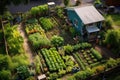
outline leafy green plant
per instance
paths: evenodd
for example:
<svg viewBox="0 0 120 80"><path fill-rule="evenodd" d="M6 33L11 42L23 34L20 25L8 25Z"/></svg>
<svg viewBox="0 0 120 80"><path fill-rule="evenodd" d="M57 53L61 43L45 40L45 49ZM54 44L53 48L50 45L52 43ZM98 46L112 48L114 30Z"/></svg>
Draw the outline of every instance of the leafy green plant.
<svg viewBox="0 0 120 80"><path fill-rule="evenodd" d="M56 47L62 46L63 45L64 41L63 37L59 37L61 36L54 35L51 40L51 43Z"/></svg>
<svg viewBox="0 0 120 80"><path fill-rule="evenodd" d="M35 69L37 74L40 74L41 72L40 67L41 65L40 58L37 54L35 57L34 64L35 62Z"/></svg>
<svg viewBox="0 0 120 80"><path fill-rule="evenodd" d="M73 47L71 45L67 44L68 45L64 46L64 49L66 53L70 53L73 52Z"/></svg>
<svg viewBox="0 0 120 80"><path fill-rule="evenodd" d="M115 59L111 58L107 61L106 66L107 68L111 68L115 66L117 66L117 61Z"/></svg>
<svg viewBox="0 0 120 80"><path fill-rule="evenodd" d="M58 78L58 74L56 73L51 73L49 77L50 77L50 80L56 80Z"/></svg>
<svg viewBox="0 0 120 80"><path fill-rule="evenodd" d="M94 56L99 60L103 59L102 58L102 55L96 50L92 48L91 47L91 51Z"/></svg>
<svg viewBox="0 0 120 80"><path fill-rule="evenodd" d="M27 79L30 75L29 71L27 66L20 66L17 68L17 72L18 78L21 78L19 79L23 80Z"/></svg>
<svg viewBox="0 0 120 80"><path fill-rule="evenodd" d="M80 43L73 46L74 50L84 49L89 48L91 48L92 45L88 43L84 42L85 43ZM80 51L83 52L85 51Z"/></svg>
<svg viewBox="0 0 120 80"><path fill-rule="evenodd" d="M59 76L60 77L61 77L66 74L66 70L59 70L58 74Z"/></svg>
<svg viewBox="0 0 120 80"><path fill-rule="evenodd" d="M63 18L64 17L63 12L63 8L60 6L56 6L56 10L57 14L60 18Z"/></svg>
<svg viewBox="0 0 120 80"><path fill-rule="evenodd" d="M30 11L33 16L34 14L34 16L39 14L40 15L46 15L48 11L48 6L46 5L42 5L38 6L32 7Z"/></svg>
<svg viewBox="0 0 120 80"><path fill-rule="evenodd" d="M21 36L19 31L17 31L17 26L19 25L15 25L11 27L10 28L10 24L7 24L3 27L5 27L5 35L8 46L8 51L10 55L18 54L23 53L24 53L23 48L23 40L22 36Z"/></svg>
<svg viewBox="0 0 120 80"><path fill-rule="evenodd" d="M81 58L78 53L74 54L73 55L82 69L85 70L85 67L83 62Z"/></svg>
<svg viewBox="0 0 120 80"><path fill-rule="evenodd" d="M66 66L63 60L55 48L50 48L49 50L45 49L43 49L41 50L42 54L45 58L45 59L50 71L56 71L60 69L66 68Z"/></svg>
<svg viewBox="0 0 120 80"><path fill-rule="evenodd" d="M50 30L51 29L55 26L53 23L53 21L49 18L41 17L39 20L43 29L46 31Z"/></svg>

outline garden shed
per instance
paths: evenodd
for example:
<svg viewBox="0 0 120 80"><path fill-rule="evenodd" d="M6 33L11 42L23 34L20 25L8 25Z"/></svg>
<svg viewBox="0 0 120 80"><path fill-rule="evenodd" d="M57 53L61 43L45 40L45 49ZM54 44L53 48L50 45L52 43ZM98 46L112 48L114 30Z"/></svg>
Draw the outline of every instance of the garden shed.
<svg viewBox="0 0 120 80"><path fill-rule="evenodd" d="M91 5L86 5L88 6L74 7L68 7L67 10L68 19L70 20L77 31L81 33L80 34L83 36L81 37L88 36L86 37L90 39L92 37L90 37L92 33L93 35L93 32L96 36L96 32L97 34L100 30L102 26L102 22L104 21L104 17L99 13L95 7ZM96 37L95 35L94 38Z"/></svg>

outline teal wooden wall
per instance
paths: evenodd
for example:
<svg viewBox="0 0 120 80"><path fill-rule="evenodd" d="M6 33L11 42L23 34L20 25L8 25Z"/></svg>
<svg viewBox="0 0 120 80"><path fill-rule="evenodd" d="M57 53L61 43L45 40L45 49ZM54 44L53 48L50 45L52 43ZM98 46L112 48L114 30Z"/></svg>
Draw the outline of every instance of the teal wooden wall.
<svg viewBox="0 0 120 80"><path fill-rule="evenodd" d="M74 10L67 10L67 13L68 17L72 22L72 23L77 31L81 33L79 34L82 34L82 29L84 25L79 17ZM74 22L75 18L78 22L78 25L76 26L75 27Z"/></svg>

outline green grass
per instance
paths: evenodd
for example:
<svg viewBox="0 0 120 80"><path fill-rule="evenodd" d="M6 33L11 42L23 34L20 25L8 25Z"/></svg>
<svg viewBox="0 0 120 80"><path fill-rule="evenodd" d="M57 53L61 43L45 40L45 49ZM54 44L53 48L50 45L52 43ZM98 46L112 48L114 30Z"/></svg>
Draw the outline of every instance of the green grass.
<svg viewBox="0 0 120 80"><path fill-rule="evenodd" d="M114 25L119 26L120 29L120 15L118 14L111 14L110 16L112 17L114 24Z"/></svg>

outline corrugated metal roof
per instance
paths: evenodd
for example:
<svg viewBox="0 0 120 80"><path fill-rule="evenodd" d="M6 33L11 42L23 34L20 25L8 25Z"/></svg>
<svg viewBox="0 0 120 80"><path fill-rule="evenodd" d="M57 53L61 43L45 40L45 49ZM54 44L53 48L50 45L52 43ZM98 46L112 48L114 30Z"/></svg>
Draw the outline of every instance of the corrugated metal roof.
<svg viewBox="0 0 120 80"><path fill-rule="evenodd" d="M82 7L81 7L77 8L79 7L75 8L74 9L77 14L81 19L84 24L88 24L96 22L103 21L104 19L104 17L98 12L94 6L84 6Z"/></svg>

